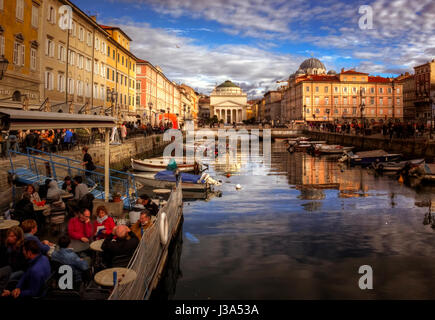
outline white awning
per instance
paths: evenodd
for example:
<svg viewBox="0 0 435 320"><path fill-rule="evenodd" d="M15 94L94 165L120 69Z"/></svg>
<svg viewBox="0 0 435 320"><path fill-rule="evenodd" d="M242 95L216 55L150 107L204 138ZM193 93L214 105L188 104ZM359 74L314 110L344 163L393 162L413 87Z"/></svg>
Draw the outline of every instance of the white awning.
<svg viewBox="0 0 435 320"><path fill-rule="evenodd" d="M110 116L73 114L53 112L29 111L5 108L0 108L0 124L1 130L17 130L40 129L56 129L93 128L113 128L116 124L116 119Z"/></svg>

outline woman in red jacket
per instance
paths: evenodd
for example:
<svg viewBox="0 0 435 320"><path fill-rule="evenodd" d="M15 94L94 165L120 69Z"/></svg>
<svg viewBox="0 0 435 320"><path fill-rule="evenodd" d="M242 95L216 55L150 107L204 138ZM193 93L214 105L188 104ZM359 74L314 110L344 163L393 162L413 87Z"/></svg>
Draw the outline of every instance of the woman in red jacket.
<svg viewBox="0 0 435 320"><path fill-rule="evenodd" d="M94 224L94 234L96 238L97 239L101 239L105 238L112 233L113 230L116 225L112 217L108 216L108 214L107 209L103 206L99 206L96 211L97 215L97 218Z"/></svg>

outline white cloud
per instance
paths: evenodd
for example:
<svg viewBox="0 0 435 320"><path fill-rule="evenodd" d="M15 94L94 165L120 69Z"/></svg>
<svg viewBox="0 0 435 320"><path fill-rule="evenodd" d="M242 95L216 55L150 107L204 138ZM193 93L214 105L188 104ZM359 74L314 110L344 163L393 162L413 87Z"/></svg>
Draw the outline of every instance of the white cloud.
<svg viewBox="0 0 435 320"><path fill-rule="evenodd" d="M149 24L117 20L109 22L119 26L133 39L131 50L138 57L161 67L168 78L179 83L183 82L204 93L209 93L215 85L229 79L239 84L248 91L250 98L267 89L276 87L276 81L285 79L297 69L304 57L287 54L278 54L254 47L245 45L224 45L214 46L200 45L193 39L165 29L152 28Z"/></svg>

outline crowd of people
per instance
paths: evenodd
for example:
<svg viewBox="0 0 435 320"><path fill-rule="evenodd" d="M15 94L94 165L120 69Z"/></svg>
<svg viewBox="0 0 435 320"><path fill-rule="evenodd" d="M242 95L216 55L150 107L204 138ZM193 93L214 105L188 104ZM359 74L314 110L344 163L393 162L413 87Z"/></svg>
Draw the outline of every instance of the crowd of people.
<svg viewBox="0 0 435 320"><path fill-rule="evenodd" d="M310 130L322 131L346 134L353 134L357 135L361 134L368 135L380 133L385 137L401 139L404 139L416 137L421 137L430 130L424 124L410 123L391 123L393 122L378 124L367 124L363 126L359 123L314 123L312 122L308 124Z"/></svg>
<svg viewBox="0 0 435 320"><path fill-rule="evenodd" d="M92 280L92 273L104 269L114 267L126 267L145 231L153 225L158 208L147 196L143 194L134 210L138 210L139 216L138 220L129 227L123 224L117 225L105 206L99 206L95 211L95 217L91 215L91 210L85 207L75 206L73 215L67 223L67 231L59 236L56 244L46 240L40 240L38 236L38 222L34 219L28 218L22 221L20 225L9 228L6 233L6 237L0 246L0 295L4 298L17 298L40 297L46 294L47 283L58 271L52 266L69 265L73 271L74 289L79 290L84 279ZM87 250L77 253L69 245L74 241L90 244L90 243L101 239L102 259L97 266L93 260L91 252ZM31 188L27 189L32 192Z"/></svg>

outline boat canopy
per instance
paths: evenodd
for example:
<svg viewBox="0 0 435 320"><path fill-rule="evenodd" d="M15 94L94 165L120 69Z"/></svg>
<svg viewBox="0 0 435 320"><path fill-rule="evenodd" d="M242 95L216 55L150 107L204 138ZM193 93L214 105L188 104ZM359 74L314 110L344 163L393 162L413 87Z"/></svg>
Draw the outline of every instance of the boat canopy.
<svg viewBox="0 0 435 320"><path fill-rule="evenodd" d="M166 170L156 173L155 178L156 180L160 180L174 182L176 181L176 178L174 172L169 170ZM182 172L180 173L182 181L182 182L187 183L195 183L196 185L201 178L201 176Z"/></svg>

